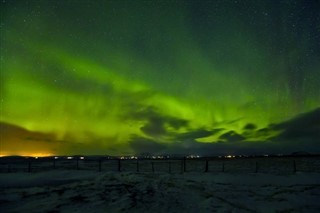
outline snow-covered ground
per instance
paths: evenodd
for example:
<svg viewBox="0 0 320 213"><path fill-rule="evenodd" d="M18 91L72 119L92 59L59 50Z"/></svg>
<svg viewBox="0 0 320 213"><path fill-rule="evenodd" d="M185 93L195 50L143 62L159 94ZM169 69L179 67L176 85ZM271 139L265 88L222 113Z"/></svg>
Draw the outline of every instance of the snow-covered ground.
<svg viewBox="0 0 320 213"><path fill-rule="evenodd" d="M320 212L320 173L305 173L297 172L296 174L282 175L259 173L211 173L191 172L180 174L157 173L146 172L142 173L128 172L105 172L74 170L54 170L35 173L6 173L0 174L0 212L81 212L309 212Z"/></svg>

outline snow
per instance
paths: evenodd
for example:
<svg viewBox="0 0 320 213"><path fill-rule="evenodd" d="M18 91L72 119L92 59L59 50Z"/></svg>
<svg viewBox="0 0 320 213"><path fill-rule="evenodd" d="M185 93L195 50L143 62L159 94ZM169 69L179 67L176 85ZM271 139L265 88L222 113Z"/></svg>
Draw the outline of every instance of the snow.
<svg viewBox="0 0 320 213"><path fill-rule="evenodd" d="M6 173L0 174L0 212L278 212L320 212L320 173L305 173L299 172L295 174L285 175L254 173L208 173L194 172L169 174L164 172L153 173L149 172L138 173L132 172L106 172L71 170L56 170L34 173Z"/></svg>

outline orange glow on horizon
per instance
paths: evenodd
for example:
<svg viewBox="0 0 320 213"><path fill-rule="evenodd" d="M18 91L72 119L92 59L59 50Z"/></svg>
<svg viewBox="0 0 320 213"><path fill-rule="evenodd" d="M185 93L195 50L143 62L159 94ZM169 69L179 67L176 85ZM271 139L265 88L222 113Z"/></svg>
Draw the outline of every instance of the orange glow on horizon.
<svg viewBox="0 0 320 213"><path fill-rule="evenodd" d="M1 152L0 157L15 156L30 157L50 157L55 155L51 153L2 153Z"/></svg>

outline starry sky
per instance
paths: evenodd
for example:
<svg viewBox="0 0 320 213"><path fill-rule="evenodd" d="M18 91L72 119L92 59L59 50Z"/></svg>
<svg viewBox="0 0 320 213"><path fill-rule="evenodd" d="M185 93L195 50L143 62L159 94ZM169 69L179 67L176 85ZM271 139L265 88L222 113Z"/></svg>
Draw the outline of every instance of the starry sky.
<svg viewBox="0 0 320 213"><path fill-rule="evenodd" d="M222 0L213 1L177 0L138 1L124 0L92 1L88 0L38 1L1 0L1 67L0 90L1 94L0 123L0 155L38 155L97 154L126 155L144 153L199 154L204 155L286 153L300 151L320 153L320 2L316 0L256 0Z"/></svg>

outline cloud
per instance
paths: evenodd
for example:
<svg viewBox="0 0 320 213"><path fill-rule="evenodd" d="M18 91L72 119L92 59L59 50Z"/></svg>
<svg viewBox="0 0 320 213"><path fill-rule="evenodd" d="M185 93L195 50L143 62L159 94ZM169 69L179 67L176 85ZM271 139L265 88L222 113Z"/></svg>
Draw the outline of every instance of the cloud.
<svg viewBox="0 0 320 213"><path fill-rule="evenodd" d="M257 127L256 125L252 123L249 123L247 124L242 128L247 131L255 130Z"/></svg>
<svg viewBox="0 0 320 213"><path fill-rule="evenodd" d="M35 131L31 131L13 124L6 123L4 122L0 122L0 136L1 140L0 143L1 147L0 152L2 154L9 154L7 155L16 154L20 154L22 155L34 153L46 153L48 154L53 152L58 143L55 143L57 136L53 133L47 133Z"/></svg>
<svg viewBox="0 0 320 213"><path fill-rule="evenodd" d="M56 140L56 135L52 133L45 133L37 131L31 131L16 125L3 122L0 122L0 130L1 140L2 138L1 144L4 143L9 140L13 140L30 141L34 141L51 142L55 140Z"/></svg>
<svg viewBox="0 0 320 213"><path fill-rule="evenodd" d="M299 151L304 151L314 153L320 152L320 107L310 112L304 113L292 119L276 124L271 125L269 128L273 130L279 131L281 133L269 139L276 142L277 142L277 146L281 146L284 150Z"/></svg>
<svg viewBox="0 0 320 213"><path fill-rule="evenodd" d="M164 144L162 144L154 140L138 136L134 135L130 138L129 144L136 154L137 153L147 153L145 152L152 153L159 153L164 152L167 150L167 146Z"/></svg>
<svg viewBox="0 0 320 213"><path fill-rule="evenodd" d="M143 133L147 135L152 137L156 137L163 136L169 133L169 128L174 129L172 130L177 130L183 127L187 127L189 122L187 120L167 115L165 115L161 113L154 107L148 106L144 106L146 107L142 107L135 109L131 109L131 111L127 116L132 119L137 120L145 121L146 123L140 129Z"/></svg>
<svg viewBox="0 0 320 213"><path fill-rule="evenodd" d="M167 132L164 124L165 124L162 118L160 117L150 117L149 119L148 117L148 121L142 128L141 126L140 130L147 135L152 136L158 136L165 135Z"/></svg>
<svg viewBox="0 0 320 213"><path fill-rule="evenodd" d="M187 140L194 140L194 139L207 137L218 133L219 132L223 130L222 128L212 129L214 130L208 130L204 128L198 128L200 129L193 130L189 130L189 132L178 134L177 133L174 137L174 140L182 141Z"/></svg>
<svg viewBox="0 0 320 213"><path fill-rule="evenodd" d="M204 128L195 129L181 134L171 133L173 143L164 144L154 139L150 139L138 137L134 137L130 143L132 148L139 153L143 152L158 153L187 154L214 155L241 154L265 154L292 153L298 151L304 151L312 153L316 153L320 151L320 147L317 141L320 141L319 117L320 109L302 114L296 117L281 123L273 124L267 127L261 129L257 129L256 125L252 123L246 124L243 129L246 130L241 134L235 131L231 130L222 134L217 141L209 143L196 142L196 138L207 137L216 134L222 131L224 129L218 129L208 130ZM249 137L256 137L257 139L248 141ZM160 134L169 134L164 130ZM158 122L152 122L155 124Z"/></svg>
<svg viewBox="0 0 320 213"><path fill-rule="evenodd" d="M88 132L85 133L85 139L79 139L76 135L70 134L65 134L63 138L59 138L55 133L50 133L28 130L20 126L3 122L0 122L0 155L32 155L41 153L47 155L55 155L53 154L63 155L84 154L91 155L102 154L100 155L111 154L120 154L132 153L127 144L119 143L118 137L99 137L92 133Z"/></svg>
<svg viewBox="0 0 320 213"><path fill-rule="evenodd" d="M242 141L246 138L240 134L236 133L238 132L233 131L229 131L225 133L220 136L219 139L223 140L221 141L232 142L237 142Z"/></svg>
<svg viewBox="0 0 320 213"><path fill-rule="evenodd" d="M276 130L282 130L282 133L277 136L276 138L288 139L292 139L307 138L315 140L320 141L320 108L318 108L310 112L304 113L292 119L278 124L272 125L272 128Z"/></svg>
<svg viewBox="0 0 320 213"><path fill-rule="evenodd" d="M232 130L225 132L216 141L209 143L199 142L195 139L214 135L219 133L225 129L215 129L209 130L205 128L191 129L188 128L188 121L159 113L154 107L143 107L131 115L133 119L145 122L141 129L145 135L132 135L127 143L120 143L121 139L117 138L119 136L109 137L99 137L92 133L88 132L85 136L86 140L78 140L75 135L67 135L61 140L53 133L47 133L28 130L17 125L0 122L1 149L18 155L22 150L31 153L45 151L62 154L124 154L136 153L136 154L148 152L158 154L166 153L171 154L189 154L212 155L241 154L265 154L290 153L299 151L303 151L313 153L320 153L320 148L319 144L320 138L320 110L319 108L310 112L299 115L295 118L260 129L253 128L255 124L250 124L250 134L243 133L241 134ZM173 130L185 127L188 131L184 133L178 133ZM256 136L257 140L247 140L252 136ZM164 144L163 138L167 139Z"/></svg>

